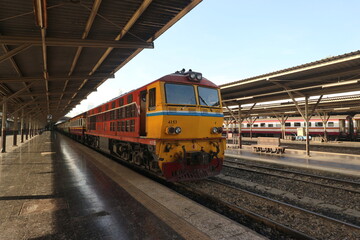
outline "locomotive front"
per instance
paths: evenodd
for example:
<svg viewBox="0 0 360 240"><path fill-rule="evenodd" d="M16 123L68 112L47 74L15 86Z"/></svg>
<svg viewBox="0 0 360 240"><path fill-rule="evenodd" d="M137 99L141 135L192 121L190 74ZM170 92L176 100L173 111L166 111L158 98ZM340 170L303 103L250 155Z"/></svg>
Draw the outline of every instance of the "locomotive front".
<svg viewBox="0 0 360 240"><path fill-rule="evenodd" d="M222 168L225 148L225 140L222 136L223 115L219 88L213 83L202 77L201 73L198 73L190 71L186 72L182 71L162 78L148 86L148 104L146 125L147 133L147 137L156 139L156 153L158 164L165 178L170 181L177 181L198 179L219 174Z"/></svg>

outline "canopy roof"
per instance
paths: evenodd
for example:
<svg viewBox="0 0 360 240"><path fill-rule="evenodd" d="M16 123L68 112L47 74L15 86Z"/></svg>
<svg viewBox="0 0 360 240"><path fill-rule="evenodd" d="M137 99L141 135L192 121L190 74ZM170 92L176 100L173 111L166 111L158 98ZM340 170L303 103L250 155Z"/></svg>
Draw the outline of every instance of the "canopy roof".
<svg viewBox="0 0 360 240"><path fill-rule="evenodd" d="M305 102L300 100L310 96L309 105L312 112L318 111L327 113L334 112L347 112L360 110L360 99L358 95L354 96L325 98L323 95L336 94L360 90L360 51L349 53L313 62L290 68L258 76L226 84L220 86L223 102L224 104L237 112L238 107L242 105L242 114L248 115L251 114L265 115L284 114L290 115L299 114L299 109L304 109ZM287 100L292 99L286 102L275 102L282 100ZM229 111L225 111L226 116L230 115ZM312 99L310 99L315 96L319 96Z"/></svg>
<svg viewBox="0 0 360 240"><path fill-rule="evenodd" d="M230 83L226 84L220 86L223 100L229 106L234 105L255 103L279 100L289 99L289 92L295 98L307 96L315 96L360 90L360 51L329 58L294 67L262 75Z"/></svg>
<svg viewBox="0 0 360 240"><path fill-rule="evenodd" d="M118 70L145 48L154 48L153 41L163 33L200 2L201 0L129 0L125 1L111 0L33 0L0 1L0 103L7 102L9 113L14 113L24 109L25 113L46 122L46 116L51 114L54 121L63 116L98 87L107 79L114 77L114 73Z"/></svg>

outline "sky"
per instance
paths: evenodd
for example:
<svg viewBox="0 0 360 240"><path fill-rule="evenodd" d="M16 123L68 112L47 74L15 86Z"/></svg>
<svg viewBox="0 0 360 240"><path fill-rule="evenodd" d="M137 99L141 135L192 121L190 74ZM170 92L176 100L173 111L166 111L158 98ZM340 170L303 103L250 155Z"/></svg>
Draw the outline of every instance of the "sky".
<svg viewBox="0 0 360 240"><path fill-rule="evenodd" d="M105 102L119 95L147 84L163 76L184 68L203 73L204 77L219 85L284 69L330 57L360 50L360 33L357 29L360 25L360 19L358 15L360 7L360 0L250 0L204 0L156 40L154 49L145 49L116 73L114 79L109 79L72 110L66 116L74 116Z"/></svg>

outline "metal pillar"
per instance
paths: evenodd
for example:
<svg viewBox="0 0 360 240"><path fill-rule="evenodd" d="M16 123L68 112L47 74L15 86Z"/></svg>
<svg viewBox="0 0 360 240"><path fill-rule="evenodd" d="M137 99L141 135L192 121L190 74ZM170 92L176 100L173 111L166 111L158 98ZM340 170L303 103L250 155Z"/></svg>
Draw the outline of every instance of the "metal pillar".
<svg viewBox="0 0 360 240"><path fill-rule="evenodd" d="M3 100L2 118L2 132L1 139L2 145L1 143L2 148L1 152L4 153L6 152L6 131L7 109L7 98L5 97L3 98L4 102Z"/></svg>
<svg viewBox="0 0 360 240"><path fill-rule="evenodd" d="M306 134L306 155L309 156L310 156L310 152L309 137L309 119L308 102L308 98L310 97L306 96L305 97L305 112Z"/></svg>
<svg viewBox="0 0 360 240"><path fill-rule="evenodd" d="M29 133L29 137L31 140L32 136L32 129L33 125L32 127L33 123L31 117L29 117L29 126L28 127L29 131L28 129Z"/></svg>
<svg viewBox="0 0 360 240"><path fill-rule="evenodd" d="M25 124L26 128L26 140L28 140L29 136L29 121L30 121L29 117L25 120L27 120Z"/></svg>
<svg viewBox="0 0 360 240"><path fill-rule="evenodd" d="M17 146L17 142L18 126L18 114L17 111L14 115L14 119L13 134L13 146Z"/></svg>
<svg viewBox="0 0 360 240"><path fill-rule="evenodd" d="M241 120L241 106L239 103L238 110L238 115L239 131L239 149L243 148L242 147L242 143L241 130L242 121Z"/></svg>
<svg viewBox="0 0 360 240"><path fill-rule="evenodd" d="M24 141L24 111L22 108L21 119L21 143L25 142Z"/></svg>

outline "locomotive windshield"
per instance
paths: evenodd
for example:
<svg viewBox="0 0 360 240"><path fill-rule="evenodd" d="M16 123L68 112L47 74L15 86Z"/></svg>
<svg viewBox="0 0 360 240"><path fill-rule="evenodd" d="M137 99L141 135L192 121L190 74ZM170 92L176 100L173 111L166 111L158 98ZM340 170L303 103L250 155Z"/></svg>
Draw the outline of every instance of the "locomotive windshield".
<svg viewBox="0 0 360 240"><path fill-rule="evenodd" d="M165 84L166 96L166 102L172 104L196 105L196 99L195 95L194 88L192 85L172 84Z"/></svg>
<svg viewBox="0 0 360 240"><path fill-rule="evenodd" d="M220 105L218 93L218 90L213 88L201 87L199 85L198 89L199 99L200 105L211 106L215 107L219 107Z"/></svg>

